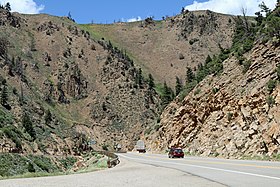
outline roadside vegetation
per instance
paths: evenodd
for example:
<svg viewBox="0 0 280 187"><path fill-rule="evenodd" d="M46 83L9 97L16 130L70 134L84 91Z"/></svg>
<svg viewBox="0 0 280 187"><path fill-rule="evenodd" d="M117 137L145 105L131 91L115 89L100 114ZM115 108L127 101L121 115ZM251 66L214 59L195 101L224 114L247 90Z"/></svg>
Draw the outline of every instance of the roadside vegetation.
<svg viewBox="0 0 280 187"><path fill-rule="evenodd" d="M78 160L76 156L68 156L60 157L56 156L34 155L24 155L16 153L12 154L8 153L4 153L0 154L0 179L12 178L31 177L36 177L58 175L62 175L66 174L87 172L94 171L102 169L107 168L107 158L100 154L95 152L92 152L82 155L83 159L82 166L77 166L76 164Z"/></svg>

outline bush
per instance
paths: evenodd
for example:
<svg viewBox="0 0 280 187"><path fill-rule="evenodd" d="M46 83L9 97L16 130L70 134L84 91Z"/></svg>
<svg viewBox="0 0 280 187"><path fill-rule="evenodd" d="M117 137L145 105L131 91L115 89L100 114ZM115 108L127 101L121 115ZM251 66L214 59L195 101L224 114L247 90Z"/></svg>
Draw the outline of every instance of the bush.
<svg viewBox="0 0 280 187"><path fill-rule="evenodd" d="M24 112L22 120L22 124L26 131L33 139L34 141L36 138L36 133L34 129L33 125L29 116L25 113Z"/></svg>
<svg viewBox="0 0 280 187"><path fill-rule="evenodd" d="M275 100L271 95L269 96L268 96L266 100L268 105L270 106L268 107L272 107L275 103Z"/></svg>
<svg viewBox="0 0 280 187"><path fill-rule="evenodd" d="M227 114L227 118L229 122L231 121L233 117L233 113L229 112Z"/></svg>
<svg viewBox="0 0 280 187"><path fill-rule="evenodd" d="M60 162L66 170L68 170L72 168L73 166L77 161L78 160L74 157L67 157L64 159L59 160Z"/></svg>
<svg viewBox="0 0 280 187"><path fill-rule="evenodd" d="M42 171L50 173L55 172L56 172L60 171L56 165L51 161L51 159L42 155L40 156L34 155L36 156L32 155L29 155L28 158L33 161L34 164L39 167Z"/></svg>
<svg viewBox="0 0 280 187"><path fill-rule="evenodd" d="M102 148L104 151L108 151L108 149L109 145L105 144L104 145L103 143Z"/></svg>
<svg viewBox="0 0 280 187"><path fill-rule="evenodd" d="M162 125L158 124L156 126L155 124L154 130L157 131L162 127L160 126Z"/></svg>
<svg viewBox="0 0 280 187"><path fill-rule="evenodd" d="M20 151L22 148L21 141L20 139L22 136L21 130L20 132L16 127L12 126L8 126L4 128L3 129L4 134L16 144L16 149L17 147Z"/></svg>
<svg viewBox="0 0 280 187"><path fill-rule="evenodd" d="M273 93L272 92L276 86L276 81L274 80L269 80L269 82L267 84L267 89L269 93Z"/></svg>
<svg viewBox="0 0 280 187"><path fill-rule="evenodd" d="M28 173L27 164L26 165L27 160L24 157L19 154L12 153L14 154L7 153L3 153L1 154L0 155L0 176L5 177L17 175L26 173L27 171Z"/></svg>
<svg viewBox="0 0 280 187"><path fill-rule="evenodd" d="M195 38L193 40L192 38L189 42L190 45L193 45L194 43L199 41L199 39Z"/></svg>
<svg viewBox="0 0 280 187"><path fill-rule="evenodd" d="M242 63L243 65L243 73L246 73L249 69L251 65L251 61L250 60L246 60Z"/></svg>

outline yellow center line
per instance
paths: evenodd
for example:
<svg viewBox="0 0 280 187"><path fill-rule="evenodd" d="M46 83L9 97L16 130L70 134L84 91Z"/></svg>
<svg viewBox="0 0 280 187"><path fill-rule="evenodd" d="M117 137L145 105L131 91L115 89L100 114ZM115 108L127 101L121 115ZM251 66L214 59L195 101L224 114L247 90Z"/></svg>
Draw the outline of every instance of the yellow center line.
<svg viewBox="0 0 280 187"><path fill-rule="evenodd" d="M225 162L211 161L207 161L191 160L187 160L187 159L185 156L186 159L179 160L177 161L184 162L200 163L211 164L227 165L236 166L242 166L249 167L260 168L275 169L279 169L280 171L280 167L274 166L265 166L253 164L237 164ZM168 158L163 158L149 155L143 154L136 154L139 156L151 158L155 159L168 160L170 161L172 159Z"/></svg>

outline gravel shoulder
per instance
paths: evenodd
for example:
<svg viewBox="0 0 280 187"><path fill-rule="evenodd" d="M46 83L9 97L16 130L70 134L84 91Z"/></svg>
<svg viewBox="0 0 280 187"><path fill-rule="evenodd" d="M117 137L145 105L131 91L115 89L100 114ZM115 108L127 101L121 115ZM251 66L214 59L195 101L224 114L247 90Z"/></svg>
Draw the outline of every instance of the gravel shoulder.
<svg viewBox="0 0 280 187"><path fill-rule="evenodd" d="M136 163L122 158L120 158L121 162L120 164L113 168L89 173L77 174L62 176L43 177L37 178L13 179L0 181L0 187L39 187L84 187L114 187L118 186L125 187L129 187L158 186L162 187L173 186L184 187L188 186L197 187L209 187L223 186L221 184L188 174L177 170L159 167Z"/></svg>

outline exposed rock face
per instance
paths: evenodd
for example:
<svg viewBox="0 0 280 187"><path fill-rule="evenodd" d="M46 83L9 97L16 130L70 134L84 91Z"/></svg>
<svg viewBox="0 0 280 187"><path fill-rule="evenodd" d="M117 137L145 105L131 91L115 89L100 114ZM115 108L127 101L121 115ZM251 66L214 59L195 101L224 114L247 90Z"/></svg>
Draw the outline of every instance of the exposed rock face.
<svg viewBox="0 0 280 187"><path fill-rule="evenodd" d="M8 11L4 9L0 9L0 26L6 26L8 25L13 27L18 28L20 27L24 20L23 20L19 17L14 14L12 14Z"/></svg>
<svg viewBox="0 0 280 187"><path fill-rule="evenodd" d="M169 105L161 115L161 128L152 136L146 137L149 147L153 150L164 150L171 146L181 146L191 153L207 156L218 156L239 158L245 156L280 154L280 115L279 108L280 88L278 85L270 94L267 90L267 84L269 80L277 80L277 75L275 71L276 67L280 62L280 48L269 44L265 45L258 43L246 57L253 62L248 71L244 74L242 66L238 65L237 61L234 56L224 62L224 71L221 75L216 77L210 76L202 82L181 102L177 100Z"/></svg>

